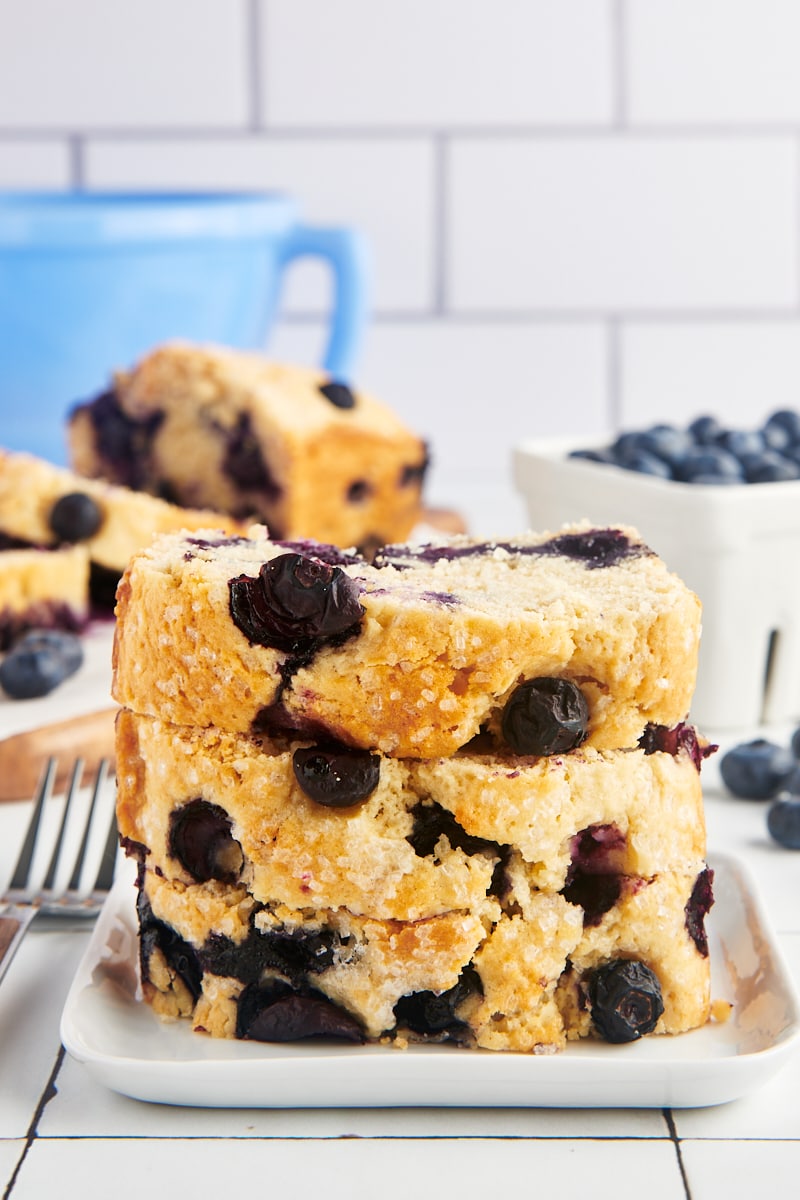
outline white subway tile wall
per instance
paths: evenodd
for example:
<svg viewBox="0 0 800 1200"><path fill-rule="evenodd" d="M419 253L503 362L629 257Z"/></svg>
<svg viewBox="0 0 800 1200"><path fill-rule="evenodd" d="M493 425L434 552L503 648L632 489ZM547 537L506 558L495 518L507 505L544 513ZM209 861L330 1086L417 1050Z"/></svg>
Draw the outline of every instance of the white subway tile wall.
<svg viewBox="0 0 800 1200"><path fill-rule="evenodd" d="M776 407L800 405L800 5L794 0L411 0L401 5L364 0L105 0L0 0L0 188L286 189L315 223L358 225L369 238L373 259L372 321L359 371L361 383L380 393L431 440L433 455L432 493L440 504L459 478L480 479L487 498L470 516L476 526L521 518L509 473L511 447L523 437L595 433L713 411L732 423L751 424ZM300 359L319 358L331 288L321 266L303 262L292 270L271 352Z"/></svg>

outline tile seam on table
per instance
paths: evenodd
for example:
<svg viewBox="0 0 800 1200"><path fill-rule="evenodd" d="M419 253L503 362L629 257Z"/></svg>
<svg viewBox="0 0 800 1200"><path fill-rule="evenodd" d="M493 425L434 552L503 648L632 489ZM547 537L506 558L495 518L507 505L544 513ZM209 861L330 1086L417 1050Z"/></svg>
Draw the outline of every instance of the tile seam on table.
<svg viewBox="0 0 800 1200"><path fill-rule="evenodd" d="M669 1134L670 1141L672 1142L675 1152L678 1167L687 1200L692 1200L691 1191L689 1185L681 1148L681 1140L678 1135L672 1111L671 1109L666 1108L662 1110Z"/></svg>
<svg viewBox="0 0 800 1200"><path fill-rule="evenodd" d="M146 140L214 138L223 140L306 139L314 138L363 140L432 138L443 133L454 139L494 140L525 139L536 141L592 139L614 141L634 140L638 138L699 140L712 138L726 140L740 138L757 142L776 138L795 139L800 131L800 120L760 124L613 124L500 124L489 126L459 125L441 121L430 125L380 124L359 126L349 125L272 125L262 122L254 126L249 116L244 121L229 125L188 124L159 126L128 124L101 126L73 123L55 125L45 122L27 127L0 122L0 138L43 138L64 137L77 132L87 138L109 141L138 138Z"/></svg>
<svg viewBox="0 0 800 1200"><path fill-rule="evenodd" d="M3 1194L3 1200L7 1200L11 1196L22 1166L33 1144L37 1139L37 1128L47 1104L56 1096L57 1090L55 1085L65 1057L65 1048L60 1044L49 1076L37 1103L26 1133L22 1150Z"/></svg>

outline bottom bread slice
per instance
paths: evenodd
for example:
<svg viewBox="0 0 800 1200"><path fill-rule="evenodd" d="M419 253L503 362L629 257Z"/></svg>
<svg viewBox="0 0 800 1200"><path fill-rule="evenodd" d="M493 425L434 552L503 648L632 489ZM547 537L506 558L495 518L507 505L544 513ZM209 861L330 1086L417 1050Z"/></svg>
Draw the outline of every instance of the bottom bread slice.
<svg viewBox="0 0 800 1200"><path fill-rule="evenodd" d="M353 750L174 726L122 710L117 723L118 818L124 846L138 861L141 978L145 999L164 1017L185 1017L210 1036L279 1041L318 1035L361 1041L446 1040L484 1049L530 1052L559 1050L571 1039L594 1035L620 1042L651 1033L678 1033L705 1023L710 1011L710 972L704 918L712 901L695 733L688 729L650 732L647 745L626 751L577 750L547 758L503 757L474 745L447 759L402 761Z"/></svg>
<svg viewBox="0 0 800 1200"><path fill-rule="evenodd" d="M710 902L710 871L695 876L667 873L652 878L626 877L618 902L593 924L586 923L582 908L562 895L523 888L501 904L490 897L475 911L453 911L416 921L380 920L337 910L294 910L280 904L261 906L242 888L213 882L187 885L139 867L140 967L144 997L162 1017L188 1017L196 1030L216 1036L281 1042L319 1034L354 1041L449 1041L495 1051L550 1052L562 1049L568 1040L597 1035L611 1041L629 1041L647 1033L678 1033L706 1023L710 1009L710 975L702 918Z"/></svg>

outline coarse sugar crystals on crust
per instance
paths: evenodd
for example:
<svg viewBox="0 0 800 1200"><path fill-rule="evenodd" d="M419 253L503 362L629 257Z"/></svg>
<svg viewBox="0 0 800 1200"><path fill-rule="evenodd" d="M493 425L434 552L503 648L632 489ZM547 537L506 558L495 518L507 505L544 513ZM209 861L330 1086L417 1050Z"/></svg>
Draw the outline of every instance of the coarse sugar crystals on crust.
<svg viewBox="0 0 800 1200"><path fill-rule="evenodd" d="M402 758L448 757L482 731L502 746L509 736L506 715L520 697L520 686L542 679L564 680L582 695L587 711L585 743L601 750L635 746L647 724L673 726L687 717L695 681L700 625L700 601L631 530L574 527L495 542L458 537L419 547L385 547L371 564L356 554L319 543L270 540L257 526L247 538L224 538L212 530L164 537L132 558L118 592L113 694L122 705L179 724L215 727L235 732L287 730L336 740Z"/></svg>

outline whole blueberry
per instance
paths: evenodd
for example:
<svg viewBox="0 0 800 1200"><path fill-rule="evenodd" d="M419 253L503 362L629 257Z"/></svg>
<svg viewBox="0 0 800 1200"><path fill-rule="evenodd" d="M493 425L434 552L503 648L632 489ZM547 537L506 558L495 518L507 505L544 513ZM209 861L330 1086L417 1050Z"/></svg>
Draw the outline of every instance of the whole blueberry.
<svg viewBox="0 0 800 1200"><path fill-rule="evenodd" d="M582 744L587 735L589 716L588 704L579 687L569 679L556 677L542 677L523 682L514 691L506 704L501 721L503 735L516 754L533 755L549 755L566 752Z"/></svg>
<svg viewBox="0 0 800 1200"><path fill-rule="evenodd" d="M725 430L716 417L709 415L701 415L693 420L688 427L688 432L693 441L699 445L710 445L715 443Z"/></svg>
<svg viewBox="0 0 800 1200"><path fill-rule="evenodd" d="M77 671L83 662L83 648L79 637L71 633L54 630L35 630L27 633L15 644L0 665L0 685L8 696L14 699L31 699L47 695Z"/></svg>
<svg viewBox="0 0 800 1200"><path fill-rule="evenodd" d="M319 390L333 406L342 409L352 409L356 404L356 398L352 391L346 384L332 380L327 383L319 386Z"/></svg>
<svg viewBox="0 0 800 1200"><path fill-rule="evenodd" d="M85 493L78 491L62 495L52 506L49 516L49 526L60 542L76 543L88 539L97 533L103 522L103 512L96 500Z"/></svg>
<svg viewBox="0 0 800 1200"><path fill-rule="evenodd" d="M380 777L380 757L365 750L357 750L342 746L324 748L317 746L295 749L293 756L293 770L298 783L304 793L317 803L327 807L350 807L363 802L377 787Z"/></svg>
<svg viewBox="0 0 800 1200"><path fill-rule="evenodd" d="M743 481L743 472L741 464L734 454L718 445L691 447L684 456L680 464L679 477L683 482L694 482L697 478L709 476L730 478L734 482Z"/></svg>
<svg viewBox="0 0 800 1200"><path fill-rule="evenodd" d="M602 448L586 449L576 449L569 452L568 458L583 460L591 462L609 464L614 464L616 460L612 450L607 447Z"/></svg>
<svg viewBox="0 0 800 1200"><path fill-rule="evenodd" d="M674 471L668 462L643 448L628 455L618 464L627 470L664 479L671 479Z"/></svg>
<svg viewBox="0 0 800 1200"><path fill-rule="evenodd" d="M725 430L718 438L718 444L740 459L747 455L758 454L766 450L766 444L760 430Z"/></svg>
<svg viewBox="0 0 800 1200"><path fill-rule="evenodd" d="M661 988L657 976L647 965L636 960L615 959L593 971L589 984L592 1022L600 1036L610 1043L626 1043L652 1032L664 1010Z"/></svg>
<svg viewBox="0 0 800 1200"><path fill-rule="evenodd" d="M800 478L800 464L792 459L773 450L765 449L762 453L751 455L743 460L748 483L781 482Z"/></svg>
<svg viewBox="0 0 800 1200"><path fill-rule="evenodd" d="M774 798L784 786L795 769L796 761L789 749L763 738L759 738L736 745L724 754L720 762L720 771L723 781L730 792L741 798L764 800Z"/></svg>
<svg viewBox="0 0 800 1200"><path fill-rule="evenodd" d="M792 409L782 409L771 413L763 424L761 431L767 445L774 449L783 450L788 446L800 443L800 412Z"/></svg>
<svg viewBox="0 0 800 1200"><path fill-rule="evenodd" d="M359 602L360 588L342 569L319 559L289 552L262 564L257 578L243 575L229 581L230 614L234 622L250 641L283 650L301 652L309 650L319 640L353 632L360 624L365 611Z"/></svg>
<svg viewBox="0 0 800 1200"><path fill-rule="evenodd" d="M790 849L800 849L800 799L792 797L773 801L767 813L767 824L768 830L773 839L781 845Z"/></svg>
<svg viewBox="0 0 800 1200"><path fill-rule="evenodd" d="M653 454L673 467L680 463L685 455L692 446L692 438L687 432L669 424L658 424L642 432L640 443L641 449Z"/></svg>

